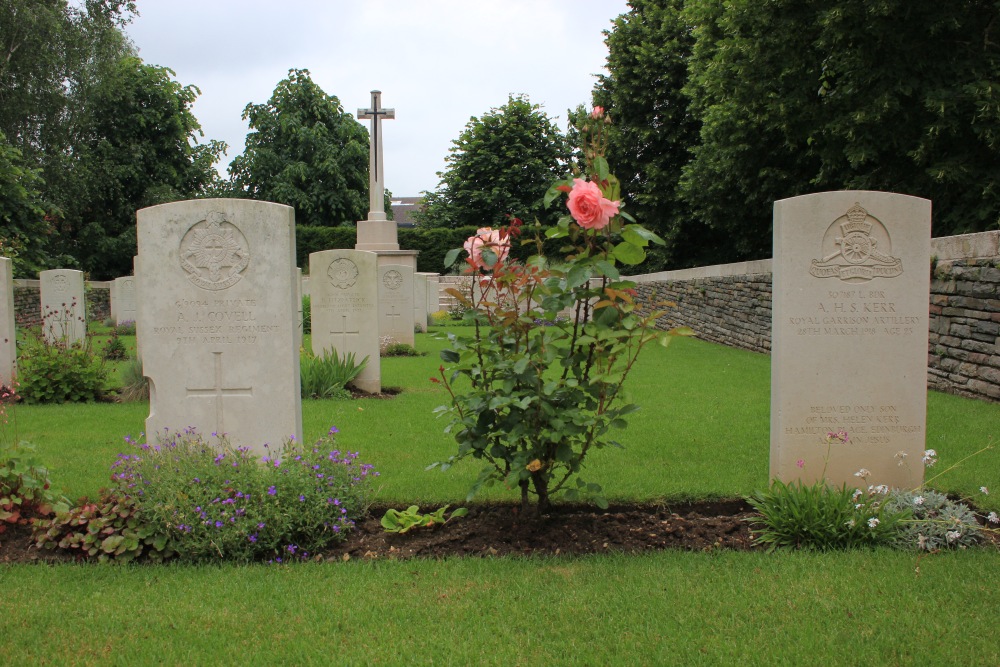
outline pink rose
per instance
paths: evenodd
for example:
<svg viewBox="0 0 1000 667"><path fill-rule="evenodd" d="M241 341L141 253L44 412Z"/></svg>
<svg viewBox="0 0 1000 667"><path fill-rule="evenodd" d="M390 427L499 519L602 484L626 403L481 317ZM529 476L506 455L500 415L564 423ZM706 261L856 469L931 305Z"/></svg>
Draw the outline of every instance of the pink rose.
<svg viewBox="0 0 1000 667"><path fill-rule="evenodd" d="M567 204L572 216L580 226L586 229L602 229L608 225L611 218L618 214L620 202L605 199L600 189L595 183L575 178L569 196Z"/></svg>
<svg viewBox="0 0 1000 667"><path fill-rule="evenodd" d="M497 264L502 263L509 254L510 244L509 239L500 231L488 227L478 229L476 235L469 237L464 244L464 248L470 255L469 260L475 268L483 267L482 252L483 248L489 248L497 257Z"/></svg>
<svg viewBox="0 0 1000 667"><path fill-rule="evenodd" d="M601 118L604 114L604 108L601 106L595 106L591 114L591 118L596 120Z"/></svg>

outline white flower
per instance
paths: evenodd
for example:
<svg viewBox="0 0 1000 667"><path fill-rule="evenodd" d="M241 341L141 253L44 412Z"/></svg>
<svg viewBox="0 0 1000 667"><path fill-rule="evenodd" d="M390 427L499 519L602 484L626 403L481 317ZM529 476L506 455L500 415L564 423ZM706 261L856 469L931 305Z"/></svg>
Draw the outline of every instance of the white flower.
<svg viewBox="0 0 1000 667"><path fill-rule="evenodd" d="M991 523L996 524L1000 524L1000 518L995 511L991 511L987 516L987 520Z"/></svg>
<svg viewBox="0 0 1000 667"><path fill-rule="evenodd" d="M859 509L863 506L862 505L861 503L857 503L856 505L855 503L855 509Z"/></svg>
<svg viewBox="0 0 1000 667"><path fill-rule="evenodd" d="M946 534L947 541L950 543L953 542L961 537L961 533L958 531L948 531Z"/></svg>
<svg viewBox="0 0 1000 667"><path fill-rule="evenodd" d="M918 534L918 539L917 541L918 545L918 549L924 550L928 550L928 545L927 538L922 534Z"/></svg>
<svg viewBox="0 0 1000 667"><path fill-rule="evenodd" d="M922 505L924 502L924 497L922 496L916 496L913 501L915 505Z"/></svg>
<svg viewBox="0 0 1000 667"><path fill-rule="evenodd" d="M936 462L937 452L933 449L929 449L924 451L922 460L925 465L929 467L933 466Z"/></svg>
<svg viewBox="0 0 1000 667"><path fill-rule="evenodd" d="M854 472L854 476L862 478L866 478L871 475L870 471L864 468L861 468L860 470L855 473Z"/></svg>
<svg viewBox="0 0 1000 667"><path fill-rule="evenodd" d="M855 521L854 519L850 519L844 524L847 526L853 528L855 525Z"/></svg>
<svg viewBox="0 0 1000 667"><path fill-rule="evenodd" d="M907 456L907 452L903 450L899 450L894 456L894 458L899 459L898 466L903 467L905 464L905 459Z"/></svg>
<svg viewBox="0 0 1000 667"><path fill-rule="evenodd" d="M868 524L869 528L873 529L878 526L880 522L878 518L873 517L869 519L868 520Z"/></svg>
<svg viewBox="0 0 1000 667"><path fill-rule="evenodd" d="M855 490L852 496L852 500L856 500L859 496L863 495L863 492L859 489L855 489Z"/></svg>
<svg viewBox="0 0 1000 667"><path fill-rule="evenodd" d="M982 493L985 495L989 495L989 492L987 487L985 486L981 486L980 489L981 493Z"/></svg>
<svg viewBox="0 0 1000 667"><path fill-rule="evenodd" d="M883 494L887 494L889 491L889 486L882 484L874 487L874 493Z"/></svg>

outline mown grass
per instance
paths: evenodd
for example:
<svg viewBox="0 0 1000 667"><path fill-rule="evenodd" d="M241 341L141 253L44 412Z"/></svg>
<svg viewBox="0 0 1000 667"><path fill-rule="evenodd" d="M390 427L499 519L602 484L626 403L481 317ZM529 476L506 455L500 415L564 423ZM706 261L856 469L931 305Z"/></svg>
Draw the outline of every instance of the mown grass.
<svg viewBox="0 0 1000 667"><path fill-rule="evenodd" d="M994 549L925 556L889 551L833 553L681 553L575 558L326 563L282 567L0 566L0 636L6 637L1 661L13 664L264 664L723 664L1000 664L1000 643L993 627L1000 598L1000 555ZM613 499L650 500L744 495L767 484L769 358L688 339L676 339L668 349L649 348L631 381L630 393L643 407L620 437L625 450L601 450L589 462L585 476L602 484ZM423 468L451 454L454 446L430 412L447 397L429 378L436 373L441 341L418 335L417 345L428 357L382 359L383 384L405 389L394 400L304 401L306 438L315 438L336 424L343 447L358 450L382 472L380 500L394 503L461 503L478 469L463 465L444 473ZM145 404L16 407L19 436L35 442L56 483L72 496L95 492L104 482L125 433L138 434L148 410ZM988 444L1000 425L1000 406L934 393L928 399L928 445L939 450L941 469ZM994 497L976 493L981 484L1000 490L1000 457L994 449L937 479L934 487L973 496L983 508L1000 509ZM485 498L514 500L515 494L493 489Z"/></svg>

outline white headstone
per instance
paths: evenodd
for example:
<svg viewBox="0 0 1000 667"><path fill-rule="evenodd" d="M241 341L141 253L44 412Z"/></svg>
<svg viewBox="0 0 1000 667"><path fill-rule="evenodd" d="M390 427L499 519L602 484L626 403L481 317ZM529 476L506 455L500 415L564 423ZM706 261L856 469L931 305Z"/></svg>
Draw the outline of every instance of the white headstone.
<svg viewBox="0 0 1000 667"><path fill-rule="evenodd" d="M440 274L434 273L423 273L427 284L426 289L426 312L425 325L429 326L434 324L432 315L440 309Z"/></svg>
<svg viewBox="0 0 1000 667"><path fill-rule="evenodd" d="M413 311L413 269L405 265L378 265L378 289L379 327L380 337L389 337L395 342L413 346L415 341L413 321L410 315Z"/></svg>
<svg viewBox="0 0 1000 667"><path fill-rule="evenodd" d="M299 363L295 317L296 276L294 211L290 206L238 199L207 199L166 204L137 211L139 255L136 262L139 287L137 329L144 371L150 382L150 414L147 420L147 435L193 426L203 433L227 433L232 443L262 452L264 443L277 444L291 436L302 439Z"/></svg>
<svg viewBox="0 0 1000 667"><path fill-rule="evenodd" d="M118 277L113 282L112 289L113 317L117 326L126 322L134 322L136 319L136 293L135 278L132 276Z"/></svg>
<svg viewBox="0 0 1000 667"><path fill-rule="evenodd" d="M363 391L376 394L381 392L380 371L377 272L377 256L369 251L339 250L328 250L310 254L311 292L311 339L313 352L317 356L335 351L340 357L353 352L356 364L368 357L367 365L353 384Z"/></svg>
<svg viewBox="0 0 1000 667"><path fill-rule="evenodd" d="M59 341L69 344L84 340L87 328L83 273L77 270L57 269L40 272L40 293L44 336L49 343Z"/></svg>
<svg viewBox="0 0 1000 667"><path fill-rule="evenodd" d="M413 323L416 331L426 332L427 328L427 301L428 283L426 274L422 273L415 273L413 283L414 289L413 302L414 306L413 311Z"/></svg>
<svg viewBox="0 0 1000 667"><path fill-rule="evenodd" d="M16 355L15 306L13 296L12 259L0 257L0 387L6 387L11 388L15 370Z"/></svg>
<svg viewBox="0 0 1000 667"><path fill-rule="evenodd" d="M824 477L835 486L885 485L913 489L922 483L925 441L931 201L915 197L881 192L852 191L805 195L774 203L774 237L772 325L771 476L787 482L798 479L808 482ZM825 445L827 433L845 431L850 441ZM871 473L865 480L854 475L863 468Z"/></svg>

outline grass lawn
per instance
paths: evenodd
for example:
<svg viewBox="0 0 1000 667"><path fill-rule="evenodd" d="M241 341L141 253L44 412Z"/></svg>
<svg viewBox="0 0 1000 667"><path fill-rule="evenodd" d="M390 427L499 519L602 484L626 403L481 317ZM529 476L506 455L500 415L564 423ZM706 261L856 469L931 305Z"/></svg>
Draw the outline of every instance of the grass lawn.
<svg viewBox="0 0 1000 667"><path fill-rule="evenodd" d="M1000 605L1000 554L988 549L927 556L888 551L833 553L662 553L638 556L305 564L288 566L0 566L0 664L524 664L810 664L999 664L1000 652L994 617ZM768 483L769 358L690 339L676 339L667 350L649 347L630 382L631 397L643 406L619 438L625 449L600 450L588 460L585 478L602 483L610 499L651 500L742 496ZM474 463L429 473L424 467L451 454L454 447L430 411L446 401L442 388L428 381L436 372L441 341L420 334L416 344L428 357L382 359L383 384L405 389L394 400L304 401L306 439L314 439L334 424L341 430L338 442L381 470L379 500L401 504L461 503L478 470ZM71 497L97 493L126 435L141 432L146 404L72 406L19 406L7 432L35 443L57 486ZM1000 424L1000 406L934 393L928 397L927 445L939 451L939 470L990 443ZM982 497L979 486L1000 489L1000 452L992 449L933 481L935 489L973 496L983 509L1000 509L996 496ZM492 489L482 498L515 500L517 494Z"/></svg>

